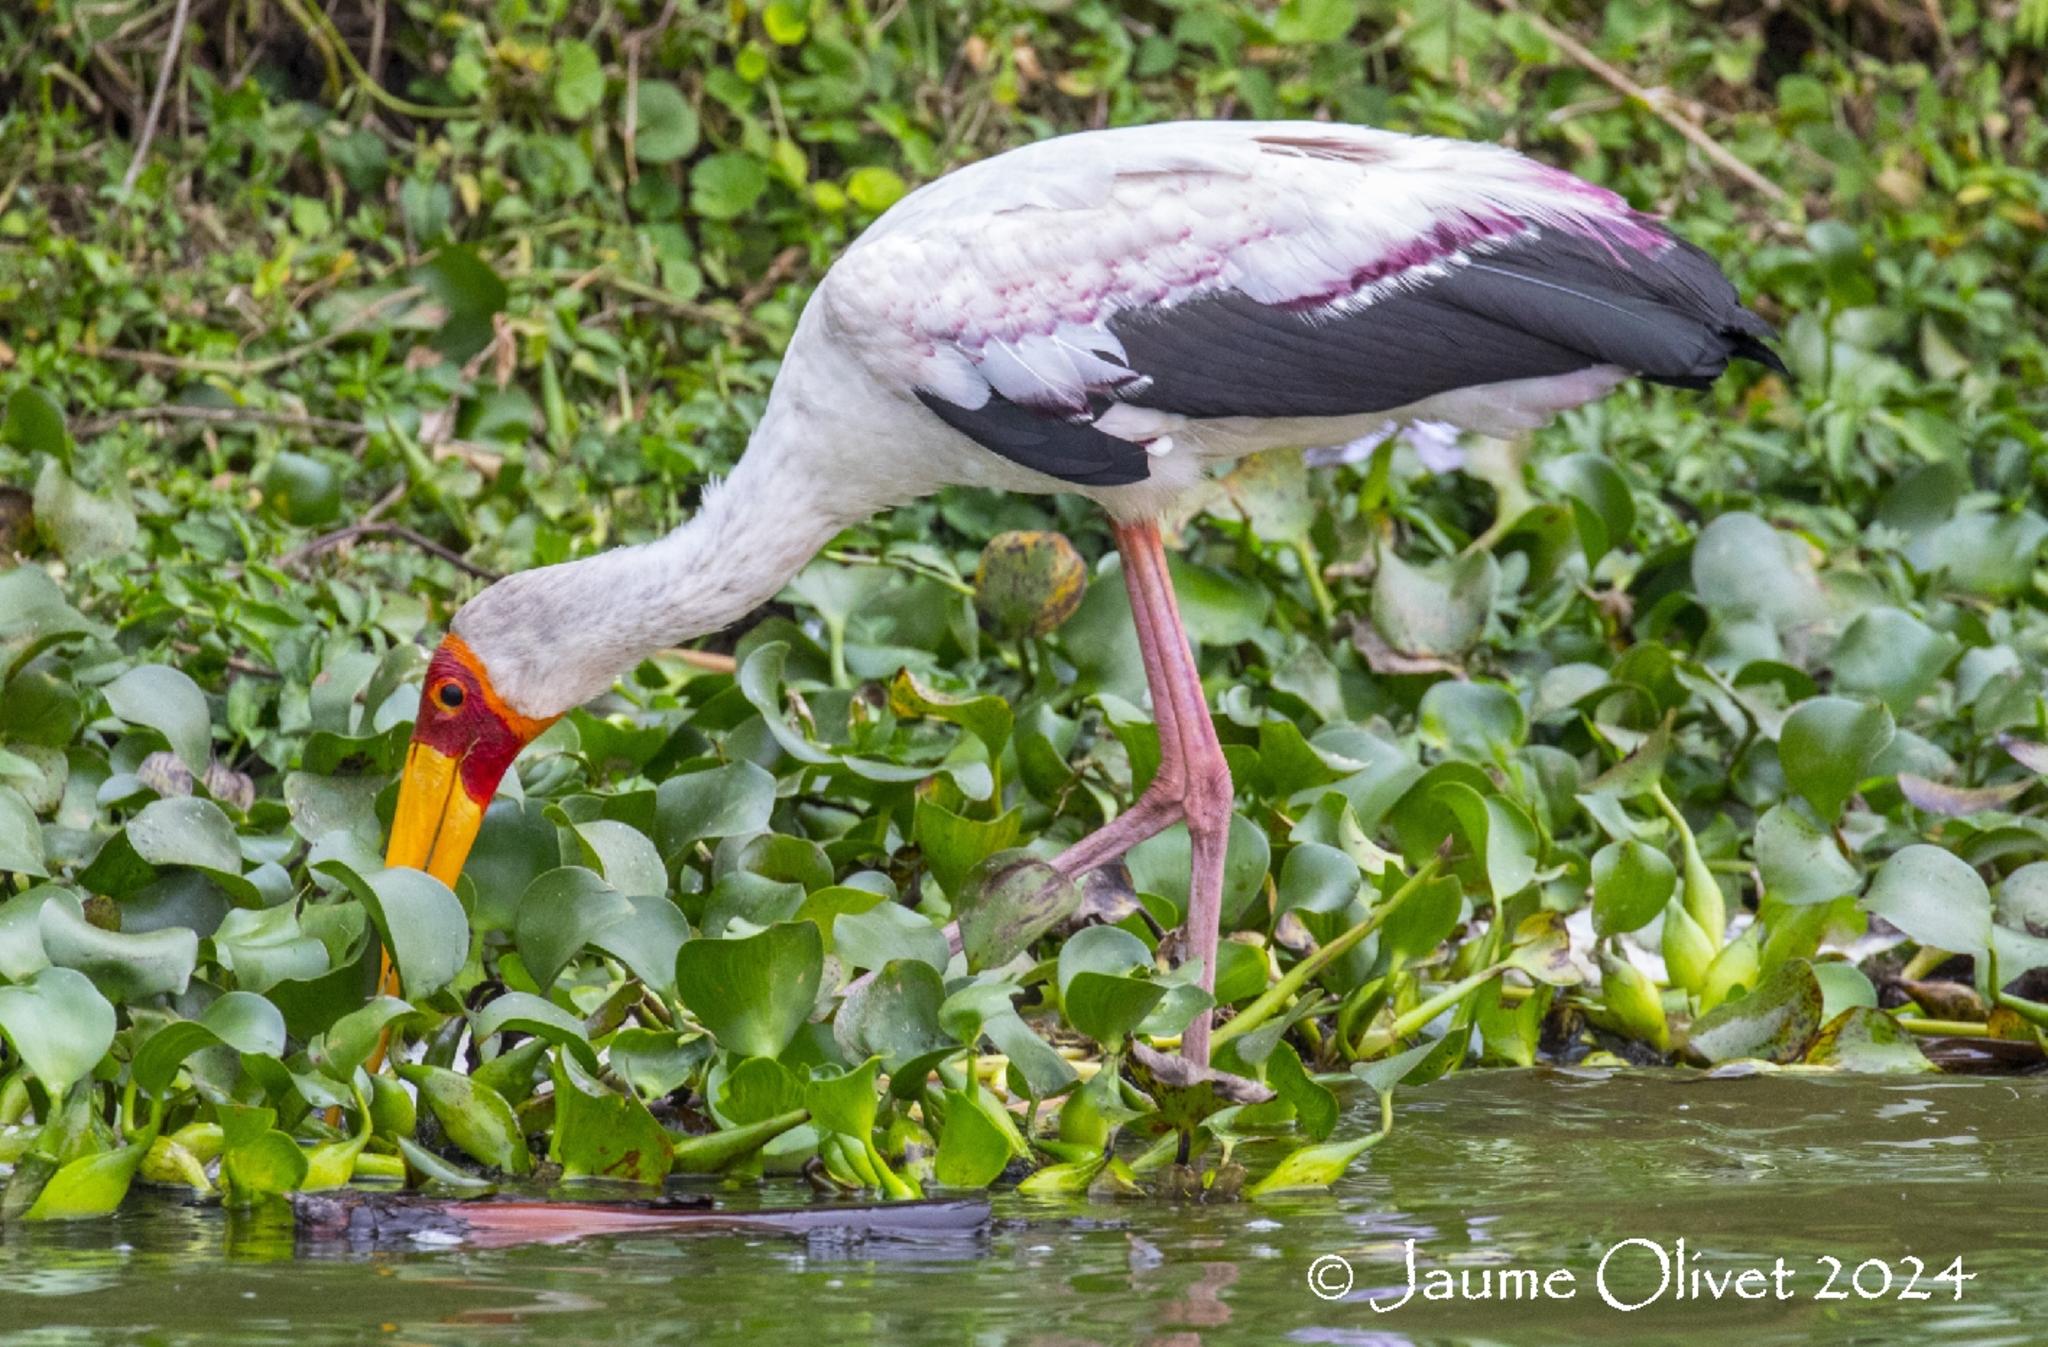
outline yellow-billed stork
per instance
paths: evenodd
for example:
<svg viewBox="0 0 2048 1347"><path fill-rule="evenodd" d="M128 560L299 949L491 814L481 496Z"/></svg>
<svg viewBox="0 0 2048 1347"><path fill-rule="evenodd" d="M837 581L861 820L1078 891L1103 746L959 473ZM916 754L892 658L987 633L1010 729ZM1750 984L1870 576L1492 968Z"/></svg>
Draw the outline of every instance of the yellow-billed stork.
<svg viewBox="0 0 2048 1347"><path fill-rule="evenodd" d="M1766 324L1744 308L1714 261L1608 191L1499 147L1331 124L1203 122L1099 131L1046 140L961 169L910 194L876 221L830 269L803 311L762 419L742 459L691 520L660 540L507 577L465 604L429 664L387 858L454 883L501 777L523 745L651 652L730 625L770 598L840 530L877 512L954 485L1089 496L1110 515L1162 744L1159 770L1135 805L1057 858L1060 871L1078 877L1177 821L1188 824L1193 859L1185 944L1211 986L1232 786L1169 579L1157 519L1217 466L1266 448L1340 445L1396 423L1425 419L1499 435L1525 431L1634 377L1704 388L1737 356L1779 368ZM1207 1061L1207 1017L1184 1036L1185 1056Z"/></svg>

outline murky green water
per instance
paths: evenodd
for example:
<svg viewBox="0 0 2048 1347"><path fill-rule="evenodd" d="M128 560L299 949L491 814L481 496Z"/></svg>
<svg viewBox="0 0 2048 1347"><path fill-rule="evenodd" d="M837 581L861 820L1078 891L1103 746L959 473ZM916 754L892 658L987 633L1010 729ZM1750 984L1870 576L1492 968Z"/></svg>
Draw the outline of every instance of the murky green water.
<svg viewBox="0 0 2048 1347"><path fill-rule="evenodd" d="M1398 1133L1331 1196L1212 1207L1000 1201L987 1237L956 1242L846 1246L737 1237L600 1239L562 1247L293 1256L290 1234L209 1211L156 1203L108 1225L8 1231L0 1245L0 1344L110 1343L690 1343L1201 1344L1462 1342L2037 1343L2048 1339L2048 1080L1758 1078L1718 1081L1667 1073L1598 1079L1550 1071L1485 1071L1403 1094ZM1625 1239L1655 1242L1673 1260L1684 1238L1688 1292L1696 1268L1724 1287L1725 1299L1663 1297L1631 1313L1604 1304L1596 1277L1603 1254ZM1400 1293L1405 1239L1416 1240L1418 1266L1467 1272L1531 1269L1559 1298L1473 1298L1372 1310ZM1640 1244L1623 1247L1608 1264L1607 1292L1626 1304L1651 1296L1659 1281L1656 1254ZM1347 1259L1355 1281L1348 1296L1324 1301L1307 1285L1311 1263L1329 1254ZM1936 1280L1959 1257L1968 1281ZM1325 1287L1341 1286L1341 1267L1324 1265Z"/></svg>

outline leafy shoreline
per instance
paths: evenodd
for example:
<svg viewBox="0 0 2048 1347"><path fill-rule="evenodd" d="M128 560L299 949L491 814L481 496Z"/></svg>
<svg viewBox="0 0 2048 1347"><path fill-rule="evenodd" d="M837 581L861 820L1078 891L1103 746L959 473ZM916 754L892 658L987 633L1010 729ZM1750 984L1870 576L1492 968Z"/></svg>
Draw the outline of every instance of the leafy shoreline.
<svg viewBox="0 0 2048 1347"><path fill-rule="evenodd" d="M1027 1192L1255 1192L1324 1185L1381 1135L1336 1137L1337 1094L1484 1065L1676 1061L1883 1071L2040 1060L2048 959L2048 571L2042 570L2048 129L2007 97L2044 63L2028 13L1952 6L1940 35L1839 17L1621 4L1572 32L1646 85L1694 90L1722 143L1789 195L1757 194L1570 57L1534 19L1449 0L1391 17L1343 3L1072 8L997 16L773 4L750 14L399 3L380 59L348 4L324 30L292 4L198 5L171 112L127 192L134 97L156 70L118 17L60 0L0 25L0 652L0 1215L101 1215L139 1178L251 1200L363 1178L472 1189L498 1175L628 1179L791 1172L889 1196L1018 1181ZM1174 574L1238 788L1218 980L1220 1079L1180 1076L1164 1056L1203 996L1159 949L1186 891L1186 838L1170 832L1076 892L1047 887L1042 861L1132 800L1158 760L1122 594L1101 523L1078 501L951 493L853 529L748 625L652 662L521 758L456 891L379 861L427 641L480 578L656 535L741 448L808 287L864 222L948 163L1089 122L1228 113L1344 118L1511 142L1669 212L1779 324L1793 377L1734 375L1709 396L1627 390L1520 445L1395 440L1326 472L1283 454L1244 463L1178 529ZM1232 1159L1240 1142L1278 1135L1294 1149L1254 1181ZM397 1073L359 1071L386 1029L410 1046ZM375 995L378 944L394 949L404 998Z"/></svg>

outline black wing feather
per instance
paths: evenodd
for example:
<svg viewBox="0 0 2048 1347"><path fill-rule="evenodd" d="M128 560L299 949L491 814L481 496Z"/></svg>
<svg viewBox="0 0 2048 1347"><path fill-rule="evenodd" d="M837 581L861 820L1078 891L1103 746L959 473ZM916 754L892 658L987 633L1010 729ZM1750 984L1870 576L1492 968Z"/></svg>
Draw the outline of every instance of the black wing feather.
<svg viewBox="0 0 2048 1347"><path fill-rule="evenodd" d="M1113 396L1136 405L1191 417L1335 417L1394 410L1455 389L1564 374L1598 365L1617 365L1655 383L1705 388L1737 357L1785 369L1767 344L1772 329L1741 305L1732 286L1707 254L1680 239L1654 255L1596 237L1544 229L1471 256L1416 283L1355 306L1273 306L1231 290L1168 306L1122 311L1109 320L1130 368L1146 379ZM995 392L981 409L965 409L920 389L919 398L948 424L1014 462L1079 485L1127 485L1149 475L1143 448L1096 429L1091 420L1113 402L1100 398L1089 417L1071 417L1014 403Z"/></svg>

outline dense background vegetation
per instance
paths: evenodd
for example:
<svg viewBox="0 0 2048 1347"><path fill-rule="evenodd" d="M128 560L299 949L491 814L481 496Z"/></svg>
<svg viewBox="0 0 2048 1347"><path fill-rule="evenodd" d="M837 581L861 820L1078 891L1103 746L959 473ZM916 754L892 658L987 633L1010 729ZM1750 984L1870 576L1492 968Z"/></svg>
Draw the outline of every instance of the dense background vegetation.
<svg viewBox="0 0 2048 1347"><path fill-rule="evenodd" d="M1372 1137L1331 1140L1350 1090L1484 1063L1746 1061L1893 1070L2038 1060L2048 928L2043 478L2048 478L2048 132L2037 112L2048 12L2041 4L1868 0L1534 7L1464 0L711 6L572 0L30 0L0 21L0 1135L8 1215L105 1211L136 1175L254 1197L377 1174L473 1185L477 1170L624 1177L791 1169L894 1194L1036 1170L1034 1190L1238 1180L1237 1143L1284 1130L1306 1149L1244 1152L1266 1189L1325 1182ZM976 568L997 533L1058 530L1090 559L1109 551L1100 519L1078 502L951 494L854 530L751 624L637 673L526 753L456 894L378 861L426 644L484 577L656 535L740 452L809 287L864 223L949 165L1058 131L1179 116L1325 117L1512 143L1672 217L1781 329L1791 380L1744 368L1707 396L1631 388L1521 445L1465 444L1459 471L1431 472L1405 441L1326 473L1284 456L1247 465L1178 527L1178 579L1237 780L1219 1064L1265 1086L1161 1079L1139 1043L1169 1043L1202 999L1154 950L1185 897L1185 838L1147 844L1117 876L1041 911L1015 847L1048 855L1127 803L1157 758L1113 562L1063 624L1006 565L1059 567L1056 542L1027 538ZM402 1083L357 1070L386 1026L408 1045ZM377 935L397 949L405 999L374 995ZM948 961L937 925L969 910L969 965Z"/></svg>

